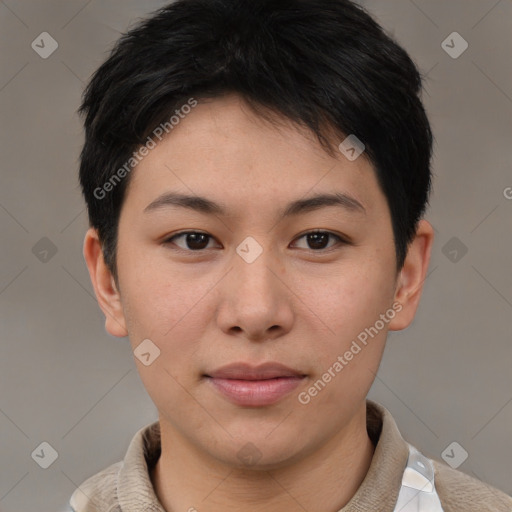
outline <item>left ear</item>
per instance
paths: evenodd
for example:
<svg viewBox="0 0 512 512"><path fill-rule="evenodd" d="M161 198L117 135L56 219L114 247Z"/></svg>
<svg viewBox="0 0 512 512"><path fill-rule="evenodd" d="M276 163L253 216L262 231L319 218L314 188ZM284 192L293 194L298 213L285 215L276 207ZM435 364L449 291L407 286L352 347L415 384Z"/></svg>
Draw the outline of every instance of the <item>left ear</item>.
<svg viewBox="0 0 512 512"><path fill-rule="evenodd" d="M409 326L414 318L420 299L430 260L432 245L433 245L434 233L432 226L428 221L423 219L418 222L415 237L409 246L406 258L397 280L397 284L394 300L399 302L403 306L399 312L389 323L389 330L402 330Z"/></svg>

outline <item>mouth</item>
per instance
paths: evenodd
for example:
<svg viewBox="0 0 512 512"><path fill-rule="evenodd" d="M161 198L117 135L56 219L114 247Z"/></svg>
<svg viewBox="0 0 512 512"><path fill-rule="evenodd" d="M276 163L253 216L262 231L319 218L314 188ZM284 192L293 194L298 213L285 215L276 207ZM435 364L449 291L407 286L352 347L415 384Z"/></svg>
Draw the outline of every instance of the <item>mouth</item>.
<svg viewBox="0 0 512 512"><path fill-rule="evenodd" d="M278 363L267 363L257 366L252 366L246 363L236 363L222 367L203 376L221 396L236 405L248 407L261 407L277 403L297 387L307 375Z"/></svg>

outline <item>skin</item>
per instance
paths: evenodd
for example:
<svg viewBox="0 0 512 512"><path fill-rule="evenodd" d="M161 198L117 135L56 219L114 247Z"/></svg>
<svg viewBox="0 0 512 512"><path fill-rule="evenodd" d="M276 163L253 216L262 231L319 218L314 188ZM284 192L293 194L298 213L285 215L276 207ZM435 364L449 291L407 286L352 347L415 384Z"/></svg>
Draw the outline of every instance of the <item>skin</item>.
<svg viewBox="0 0 512 512"><path fill-rule="evenodd" d="M105 265L96 230L89 229L84 240L84 255L100 307L106 315L106 331L115 336L128 336L133 350L147 337L160 349L160 356L147 367L135 358L139 374L159 413L163 452L151 477L157 494L166 511L337 511L349 502L367 473L375 449L366 432L366 397L380 364L388 330L402 330L412 322L417 309L431 254L434 230L426 220L420 220L403 268L397 273L391 219L386 199L379 187L372 165L363 155L351 162L340 153L329 157L311 133L278 116L275 124L261 118L238 96L230 95L198 104L134 169L120 215L117 259L119 278L118 288ZM208 384L203 375L230 362L280 362L307 375L298 388L277 403L266 407L241 407L230 403ZM308 390L366 328L372 326L397 300L403 309L306 405L299 402L298 393ZM332 205L280 220L279 214L289 202L323 192L345 192L365 206L365 213ZM174 206L143 212L164 190L203 196L225 205L228 216L207 214ZM248 235L254 238L264 251L250 264L240 257L235 250ZM349 244L327 237L316 246L303 234L319 228L349 239ZM250 441L261 454L255 465L245 466L236 454ZM166 242L175 233L195 229L211 236L201 240L201 251L185 236Z"/></svg>

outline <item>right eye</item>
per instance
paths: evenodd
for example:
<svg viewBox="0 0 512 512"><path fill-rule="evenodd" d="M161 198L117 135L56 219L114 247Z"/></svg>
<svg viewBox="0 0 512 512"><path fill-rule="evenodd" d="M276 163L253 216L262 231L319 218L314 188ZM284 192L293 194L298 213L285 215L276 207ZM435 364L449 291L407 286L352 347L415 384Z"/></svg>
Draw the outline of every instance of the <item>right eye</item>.
<svg viewBox="0 0 512 512"><path fill-rule="evenodd" d="M187 231L178 233L164 240L163 243L165 245L171 244L176 245L180 249L184 251L190 252L194 252L201 251L207 248L209 240L214 238L212 236L206 233L195 231ZM184 240L184 246L175 243L175 240L180 240Z"/></svg>

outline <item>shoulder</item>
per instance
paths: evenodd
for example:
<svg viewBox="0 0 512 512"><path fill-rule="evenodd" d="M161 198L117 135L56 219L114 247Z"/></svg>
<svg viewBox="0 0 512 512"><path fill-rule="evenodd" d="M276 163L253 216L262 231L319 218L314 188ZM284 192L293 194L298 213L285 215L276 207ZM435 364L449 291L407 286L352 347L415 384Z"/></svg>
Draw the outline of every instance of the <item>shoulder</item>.
<svg viewBox="0 0 512 512"><path fill-rule="evenodd" d="M153 467L159 456L161 447L160 442L159 422L157 421L139 429L133 437L123 460L113 464L85 480L75 491L70 498L69 503L73 512L121 512L120 502L135 510L149 510L145 503L153 504L156 500L149 473L149 468Z"/></svg>
<svg viewBox="0 0 512 512"><path fill-rule="evenodd" d="M449 466L435 459L431 459L434 466L435 474L435 486L442 504L445 512L453 512L463 510L467 512L512 512L512 498L503 492L483 482Z"/></svg>
<svg viewBox="0 0 512 512"><path fill-rule="evenodd" d="M124 462L118 462L111 465L87 479L75 490L70 499L70 504L73 512L114 512L117 501L117 480L119 471Z"/></svg>

